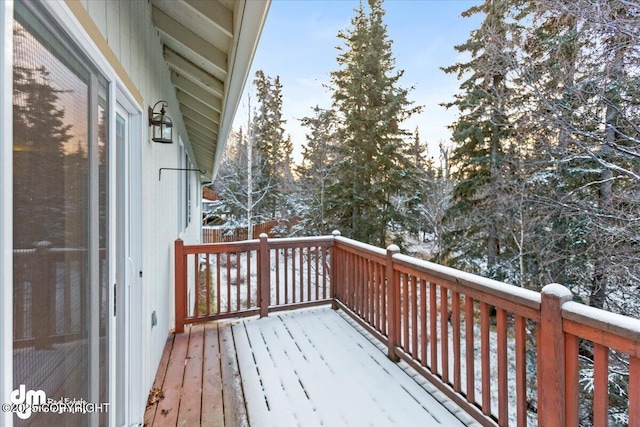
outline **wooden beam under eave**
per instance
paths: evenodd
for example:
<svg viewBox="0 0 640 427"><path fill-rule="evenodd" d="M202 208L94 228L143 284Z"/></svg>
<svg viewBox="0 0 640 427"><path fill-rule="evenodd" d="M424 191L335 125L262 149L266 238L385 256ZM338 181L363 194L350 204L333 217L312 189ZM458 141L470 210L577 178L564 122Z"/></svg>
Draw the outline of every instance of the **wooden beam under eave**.
<svg viewBox="0 0 640 427"><path fill-rule="evenodd" d="M170 47L164 46L164 59L168 62L171 69L178 74L183 74L200 85L216 94L224 94L224 83L198 66L171 49Z"/></svg>
<svg viewBox="0 0 640 427"><path fill-rule="evenodd" d="M208 19L220 30L230 37L233 37L233 13L217 1L215 0L209 0L205 1L201 0L185 0L185 3Z"/></svg>
<svg viewBox="0 0 640 427"><path fill-rule="evenodd" d="M191 99L199 105L206 106L216 111L221 112L222 108L222 100L221 98L206 92L202 89L198 90L198 86L194 84L189 85L183 80L180 85L176 84L176 93L182 95Z"/></svg>
<svg viewBox="0 0 640 427"><path fill-rule="evenodd" d="M208 118L192 108L191 109L188 105L180 104L180 108L183 117L194 121L194 122L198 123L214 132L218 132L219 124Z"/></svg>
<svg viewBox="0 0 640 427"><path fill-rule="evenodd" d="M228 56L222 51L156 7L152 7L152 17L154 24L160 32L184 47L215 67L220 73L228 74Z"/></svg>
<svg viewBox="0 0 640 427"><path fill-rule="evenodd" d="M192 120L187 118L185 124L187 128L187 132L194 131L203 136L214 140L218 140L218 133L207 128L196 122ZM188 125L187 123L188 120Z"/></svg>
<svg viewBox="0 0 640 427"><path fill-rule="evenodd" d="M197 112L207 119L215 121L215 118L219 118L220 112L211 106L205 104L188 94L176 88L176 96L180 104L185 105L193 110Z"/></svg>
<svg viewBox="0 0 640 427"><path fill-rule="evenodd" d="M184 88L185 92L192 93L192 91L199 93L203 93L220 98L222 98L224 94L223 86L220 81L219 90L214 89L209 86L203 85L199 80L192 76L183 73L176 69L172 68L171 75L171 79L175 86Z"/></svg>
<svg viewBox="0 0 640 427"><path fill-rule="evenodd" d="M216 140L218 136L217 133L209 131L209 130L197 127L191 126L190 125L187 129L187 133L192 133L205 139Z"/></svg>
<svg viewBox="0 0 640 427"><path fill-rule="evenodd" d="M190 140L192 144L194 151L198 150L199 154L203 154L210 155L212 158L215 153L215 141L201 139L197 136L193 136L189 135Z"/></svg>

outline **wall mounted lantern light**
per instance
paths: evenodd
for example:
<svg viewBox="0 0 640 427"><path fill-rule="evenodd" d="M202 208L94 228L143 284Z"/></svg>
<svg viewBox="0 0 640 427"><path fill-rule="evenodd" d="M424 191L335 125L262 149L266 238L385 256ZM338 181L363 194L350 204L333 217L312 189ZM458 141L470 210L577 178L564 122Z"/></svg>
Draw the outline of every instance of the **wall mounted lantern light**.
<svg viewBox="0 0 640 427"><path fill-rule="evenodd" d="M165 113L165 109L168 105L166 101L162 100L156 103L153 107L149 107L148 111L149 121L149 126L152 126L152 141L160 143L172 143L172 132L173 124L170 118ZM158 104L161 104L161 108L159 114L155 111Z"/></svg>

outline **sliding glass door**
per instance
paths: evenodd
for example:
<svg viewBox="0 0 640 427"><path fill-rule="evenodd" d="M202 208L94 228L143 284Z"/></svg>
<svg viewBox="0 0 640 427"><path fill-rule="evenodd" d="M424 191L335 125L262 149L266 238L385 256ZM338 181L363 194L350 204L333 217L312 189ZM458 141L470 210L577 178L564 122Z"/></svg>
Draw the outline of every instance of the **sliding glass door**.
<svg viewBox="0 0 640 427"><path fill-rule="evenodd" d="M13 100L13 151L14 183L13 189L14 339L13 374L14 389L43 390L51 400L67 399L98 404L108 401L109 317L110 313L108 275L108 162L107 83L34 2L16 2L14 15ZM105 424L109 415L105 411L92 414L24 414L14 417L15 425L63 425L67 426Z"/></svg>

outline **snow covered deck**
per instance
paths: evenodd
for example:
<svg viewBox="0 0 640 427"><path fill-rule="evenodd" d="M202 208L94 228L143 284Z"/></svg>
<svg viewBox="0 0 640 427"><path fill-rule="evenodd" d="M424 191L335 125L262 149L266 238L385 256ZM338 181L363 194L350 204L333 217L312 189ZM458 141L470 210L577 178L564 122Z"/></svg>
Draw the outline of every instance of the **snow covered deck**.
<svg viewBox="0 0 640 427"><path fill-rule="evenodd" d="M367 338L366 333L341 312L326 307L287 312L260 319L254 318L195 325L168 341L155 385L164 392L164 399L148 408L144 421L147 426L183 425L320 426L386 426L390 425L459 426L472 424L474 420L438 392L416 373L413 378L407 365L393 363L385 354L386 348Z"/></svg>

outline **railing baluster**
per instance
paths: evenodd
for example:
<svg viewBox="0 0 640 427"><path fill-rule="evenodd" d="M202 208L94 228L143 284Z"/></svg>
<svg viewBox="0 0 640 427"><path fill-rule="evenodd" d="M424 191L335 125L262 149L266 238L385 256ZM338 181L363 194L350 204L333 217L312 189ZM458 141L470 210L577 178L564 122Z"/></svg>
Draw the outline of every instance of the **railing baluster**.
<svg viewBox="0 0 640 427"><path fill-rule="evenodd" d="M594 427L606 427L608 424L608 377L609 353L609 348L599 344L594 344L594 370L593 417Z"/></svg>
<svg viewBox="0 0 640 427"><path fill-rule="evenodd" d="M221 254L217 252L216 257L216 303L217 313L221 313Z"/></svg>
<svg viewBox="0 0 640 427"><path fill-rule="evenodd" d="M580 394L579 385L579 341L578 337L571 334L565 334L565 382L566 392L565 417L566 425L571 426L575 426L579 425L579 398Z"/></svg>
<svg viewBox="0 0 640 427"><path fill-rule="evenodd" d="M275 278L276 282L275 283L276 301L276 305L280 305L281 304L280 295L280 290L281 286L280 275L281 270L280 261L280 250L276 248L275 253Z"/></svg>
<svg viewBox="0 0 640 427"><path fill-rule="evenodd" d="M210 262L210 255L208 252L206 255L205 273L206 275L206 290L205 294L206 300L206 314L209 315L211 314L210 299L211 299L210 292L211 281Z"/></svg>
<svg viewBox="0 0 640 427"><path fill-rule="evenodd" d="M301 302L305 301L304 294L304 270L303 266L304 258L304 248L300 246L299 251L299 277L300 283L299 281L300 291L300 302Z"/></svg>
<svg viewBox="0 0 640 427"><path fill-rule="evenodd" d="M318 246L314 248L315 276L315 280L314 284L315 290L315 300L319 300L320 291L319 270L319 260L321 252L321 248Z"/></svg>
<svg viewBox="0 0 640 427"><path fill-rule="evenodd" d="M271 248L269 247L268 236L266 233L261 233L259 237L260 241L260 274L261 280L259 292L260 308L260 317L264 317L268 316L271 293L271 270L270 266L271 254Z"/></svg>
<svg viewBox="0 0 640 427"><path fill-rule="evenodd" d="M409 287L408 278L409 276L404 272L401 276L402 292L402 320L403 340L401 344L405 351L410 354L411 353L409 335L410 331L409 314Z"/></svg>
<svg viewBox="0 0 640 427"><path fill-rule="evenodd" d="M288 278L289 274L289 264L288 259L289 249L285 247L284 252L284 285L285 299L284 303L287 304L289 303L289 282Z"/></svg>
<svg viewBox="0 0 640 427"><path fill-rule="evenodd" d="M296 249L292 247L291 259L292 273L291 271L292 287L292 303L296 303Z"/></svg>
<svg viewBox="0 0 640 427"><path fill-rule="evenodd" d="M481 301L480 305L481 317L481 367L482 375L481 379L482 385L482 410L485 415L491 415L491 376L490 372L489 323L489 307L487 303Z"/></svg>
<svg viewBox="0 0 640 427"><path fill-rule="evenodd" d="M200 278L199 258L199 254L194 254L193 259L194 257L194 280L195 284L194 289L195 294L194 299L193 315L197 317L200 313L199 312L199 303L200 289L202 284Z"/></svg>
<svg viewBox="0 0 640 427"><path fill-rule="evenodd" d="M629 426L637 427L640 426L640 358L630 356L629 363L629 390L628 397L629 419Z"/></svg>
<svg viewBox="0 0 640 427"><path fill-rule="evenodd" d="M507 346L507 318L505 310L498 308L496 313L497 317L497 350L498 384L498 422L500 426L508 426L508 409L509 405L508 386Z"/></svg>
<svg viewBox="0 0 640 427"><path fill-rule="evenodd" d="M371 274L372 262L365 258L364 263L365 261L366 291L366 295L367 317L367 321L372 325L374 324L373 317L373 281L373 275Z"/></svg>
<svg viewBox="0 0 640 427"><path fill-rule="evenodd" d="M311 284L312 270L312 255L311 246L307 246L307 295L307 301L313 301Z"/></svg>
<svg viewBox="0 0 640 427"><path fill-rule="evenodd" d="M247 301L246 308L249 309L251 308L251 295L252 297L251 288L251 251L246 251L245 254L247 269ZM259 299L258 302L259 304Z"/></svg>
<svg viewBox="0 0 640 427"><path fill-rule="evenodd" d="M437 322L437 310L436 285L433 281L429 283L430 299L429 303L430 307L430 352L431 360L430 369L435 374L439 374L438 363L438 345Z"/></svg>
<svg viewBox="0 0 640 427"><path fill-rule="evenodd" d="M232 311L231 283L231 263L230 254L227 250L225 253L226 266L226 270L227 276L226 274L227 293L226 297L227 311L228 312Z"/></svg>
<svg viewBox="0 0 640 427"><path fill-rule="evenodd" d="M467 295L465 297L465 342L466 364L466 400L475 404L475 356L474 333L475 324L474 319L475 315L474 310L474 299Z"/></svg>
<svg viewBox="0 0 640 427"><path fill-rule="evenodd" d="M237 295L236 300L237 298L236 305L236 310L240 311L241 307L241 275L240 271L241 265L241 257L239 252L235 252L236 262L236 277L235 281L236 285L236 293Z"/></svg>
<svg viewBox="0 0 640 427"><path fill-rule="evenodd" d="M448 289L440 284L440 323L441 349L442 371L442 381L449 384L449 342L448 321L449 317L448 308Z"/></svg>
<svg viewBox="0 0 640 427"><path fill-rule="evenodd" d="M426 288L426 284L425 279L418 279L420 288L420 314L421 318L420 323L421 325L420 330L421 336L420 340L421 344L421 365L427 367L427 307Z"/></svg>
<svg viewBox="0 0 640 427"><path fill-rule="evenodd" d="M454 371L454 380L453 382L454 388L457 392L461 392L461 373L460 340L460 294L457 292L453 292L452 295L452 317L451 315L453 332L453 349Z"/></svg>
<svg viewBox="0 0 640 427"><path fill-rule="evenodd" d="M411 281L410 285L412 307L411 308L411 314L412 318L411 322L412 334L412 344L411 353L414 358L419 358L418 341L418 333L419 329L418 322L418 302L417 289L418 285L416 276L411 276Z"/></svg>

